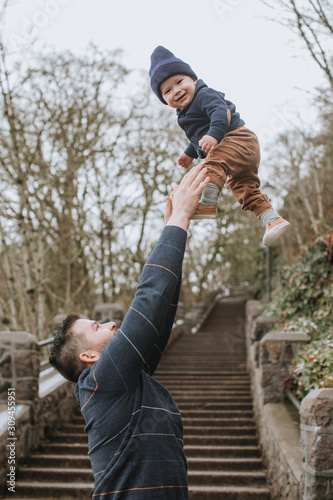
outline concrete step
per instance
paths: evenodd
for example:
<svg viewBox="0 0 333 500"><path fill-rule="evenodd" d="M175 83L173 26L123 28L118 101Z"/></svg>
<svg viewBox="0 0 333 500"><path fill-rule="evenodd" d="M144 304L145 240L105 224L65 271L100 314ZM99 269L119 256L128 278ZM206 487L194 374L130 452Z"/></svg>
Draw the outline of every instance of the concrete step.
<svg viewBox="0 0 333 500"><path fill-rule="evenodd" d="M259 447L254 445L243 446L221 445L210 445L186 444L186 442L184 447L186 456L190 458L194 457L215 458L246 458L250 457L253 458L261 458L261 453Z"/></svg>
<svg viewBox="0 0 333 500"><path fill-rule="evenodd" d="M183 396L188 394L194 397L210 396L217 397L251 397L251 392L249 389L245 389L241 388L237 390L232 388L226 389L222 389L215 387L211 388L207 383L206 387L199 388L195 386L181 389L169 387L171 386L167 384L167 388L176 396Z"/></svg>
<svg viewBox="0 0 333 500"><path fill-rule="evenodd" d="M181 413L183 414L183 411L189 409L196 409L198 410L203 409L210 412L210 410L246 410L250 411L253 410L252 402L237 402L205 401L202 402L198 401L183 401L179 402L177 399L177 403Z"/></svg>
<svg viewBox="0 0 333 500"><path fill-rule="evenodd" d="M239 410L235 409L229 410L221 409L213 410L211 409L208 413L205 409L199 408L200 409L191 408L181 410L182 418L222 418L220 419L236 418L236 419L244 417L245 418L253 418L254 412L253 414L253 409L249 410L245 410L243 409Z"/></svg>
<svg viewBox="0 0 333 500"><path fill-rule="evenodd" d="M216 403L214 402L230 404L229 403L235 404L242 403L247 403L252 405L252 397L248 395L247 396L239 395L235 395L231 394L227 395L211 394L207 393L206 395L202 394L202 395L191 394L191 392L183 393L178 395L174 394L174 399L177 400L177 404L180 405L184 402L188 402L189 400L194 402L201 402Z"/></svg>
<svg viewBox="0 0 333 500"><path fill-rule="evenodd" d="M190 486L247 486L255 484L259 484L266 485L266 476L264 472L260 471L236 471L190 471L188 475L189 485Z"/></svg>
<svg viewBox="0 0 333 500"><path fill-rule="evenodd" d="M62 427L62 431L66 433L70 432L71 433L79 433L79 434L84 432L85 422L84 424L84 420L81 424L71 424L65 425ZM86 436L88 435L85 432Z"/></svg>
<svg viewBox="0 0 333 500"><path fill-rule="evenodd" d="M91 467L85 468L73 467L73 468L61 466L61 468L55 467L45 467L42 466L38 467L21 467L18 476L19 481L24 481L53 482L88 483L94 484L94 478L92 472Z"/></svg>
<svg viewBox="0 0 333 500"><path fill-rule="evenodd" d="M60 444L71 443L75 442L78 444L86 444L87 442L88 436L87 438L87 433L80 431L82 432L58 432L53 435L52 439L52 443L56 442L56 443Z"/></svg>
<svg viewBox="0 0 333 500"><path fill-rule="evenodd" d="M189 488L189 494L188 499L191 500L270 500L271 498L269 489L266 487L230 487L194 486Z"/></svg>
<svg viewBox="0 0 333 500"><path fill-rule="evenodd" d="M57 453L69 455L88 454L88 443L82 444L74 442L75 443L49 443L43 444L40 448L40 452L43 454L53 454Z"/></svg>
<svg viewBox="0 0 333 500"><path fill-rule="evenodd" d="M29 467L36 467L40 466L45 467L49 467L74 468L90 468L91 466L90 460L87 454L70 455L66 454L45 454L37 453L39 454L34 454L29 457Z"/></svg>
<svg viewBox="0 0 333 500"><path fill-rule="evenodd" d="M191 426L184 424L184 432L186 437L199 435L204 436L239 436L243 435L250 436L254 436L257 440L256 432L256 428L254 425L251 427L242 427L208 426Z"/></svg>
<svg viewBox="0 0 333 500"><path fill-rule="evenodd" d="M206 428L208 427L227 428L231 428L231 423L233 427L245 427L252 428L252 426L255 426L254 420L251 418L239 418L232 416L229 418L222 417L220 418L213 417L209 418L206 414L205 417L183 417L183 421L184 427L202 427Z"/></svg>
<svg viewBox="0 0 333 500"><path fill-rule="evenodd" d="M243 471L241 470L253 471L262 469L262 458L229 458L218 458L188 457L188 466L190 471L217 471L215 470L224 471Z"/></svg>
<svg viewBox="0 0 333 500"><path fill-rule="evenodd" d="M250 378L249 374L245 371L239 372L237 374L229 372L223 372L223 370L209 371L205 371L195 370L193 371L189 370L185 373L183 373L179 377L179 370L175 371L171 369L167 370L161 369L160 368L155 372L154 376L160 380L172 380L180 382L190 382L195 380L199 380L204 381L206 380L214 382L221 381L224 383L233 383L239 381L241 382L246 381L250 383Z"/></svg>
<svg viewBox="0 0 333 500"><path fill-rule="evenodd" d="M255 446L257 443L257 436L246 436L244 435L236 436L204 435L191 435L185 434L184 439L185 445L194 445L196 444L200 446L202 445L207 446Z"/></svg>
<svg viewBox="0 0 333 500"><path fill-rule="evenodd" d="M93 492L93 483L89 482L67 483L54 482L50 481L46 482L32 481L18 481L16 483L16 491L20 498L39 499L56 499L69 500L74 499L91 500ZM17 499L13 494L11 497Z"/></svg>

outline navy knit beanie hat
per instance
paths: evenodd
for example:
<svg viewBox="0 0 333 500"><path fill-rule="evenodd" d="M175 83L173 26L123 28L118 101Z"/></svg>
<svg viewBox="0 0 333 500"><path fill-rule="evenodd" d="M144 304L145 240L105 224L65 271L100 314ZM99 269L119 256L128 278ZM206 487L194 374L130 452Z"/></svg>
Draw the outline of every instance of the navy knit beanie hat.
<svg viewBox="0 0 333 500"><path fill-rule="evenodd" d="M162 46L156 47L151 56L151 66L149 72L151 83L151 88L163 104L167 104L161 95L160 88L161 83L170 77L177 74L182 74L187 75L197 80L197 76L188 64L177 58L167 49Z"/></svg>

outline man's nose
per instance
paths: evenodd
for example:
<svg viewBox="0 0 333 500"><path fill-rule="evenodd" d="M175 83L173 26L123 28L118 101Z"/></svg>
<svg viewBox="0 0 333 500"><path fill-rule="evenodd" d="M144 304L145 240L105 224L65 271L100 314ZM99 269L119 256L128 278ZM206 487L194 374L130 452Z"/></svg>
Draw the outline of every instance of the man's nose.
<svg viewBox="0 0 333 500"><path fill-rule="evenodd" d="M104 325L112 331L115 331L113 330L117 329L117 324L114 322L111 322L107 323Z"/></svg>

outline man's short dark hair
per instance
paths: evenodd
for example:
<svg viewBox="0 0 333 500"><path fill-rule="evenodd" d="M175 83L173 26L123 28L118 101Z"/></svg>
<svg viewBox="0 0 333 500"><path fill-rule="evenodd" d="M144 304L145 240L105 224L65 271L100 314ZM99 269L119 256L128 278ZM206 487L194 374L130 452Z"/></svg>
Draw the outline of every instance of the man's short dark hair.
<svg viewBox="0 0 333 500"><path fill-rule="evenodd" d="M86 364L80 360L79 355L84 349L84 343L81 335L78 334L74 335L72 327L77 320L81 318L80 314L76 313L71 313L64 320L57 330L52 344L50 350L49 360L52 366L54 366L58 372L68 380L76 383L83 369L87 368Z"/></svg>

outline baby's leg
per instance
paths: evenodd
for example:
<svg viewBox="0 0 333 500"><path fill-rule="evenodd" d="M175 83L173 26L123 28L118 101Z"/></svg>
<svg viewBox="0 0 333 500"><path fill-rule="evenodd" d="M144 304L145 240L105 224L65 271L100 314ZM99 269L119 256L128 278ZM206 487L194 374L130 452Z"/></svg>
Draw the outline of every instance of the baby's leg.
<svg viewBox="0 0 333 500"><path fill-rule="evenodd" d="M263 212L272 208L267 196L260 191L260 181L258 175L258 171L260 159L260 153L259 144L256 135L245 127L240 127L237 129L228 133L220 143L223 148L223 155L228 179L226 183L226 187L231 190L232 195L241 205L243 210L250 210L258 219Z"/></svg>
<svg viewBox="0 0 333 500"><path fill-rule="evenodd" d="M211 219L216 218L218 198L222 188L226 181L227 177L225 169L221 164L221 159L219 154L214 154L219 145L215 149L213 153L208 154L204 162L204 164L207 169L207 175L209 175L211 181L204 190L201 196L200 204L195 214L191 219Z"/></svg>
<svg viewBox="0 0 333 500"><path fill-rule="evenodd" d="M217 205L219 195L221 191L221 189L217 185L212 183L208 183L207 187L204 190L201 196L200 203L200 205L204 207Z"/></svg>
<svg viewBox="0 0 333 500"><path fill-rule="evenodd" d="M250 210L257 218L262 220L266 227L266 231L263 242L267 246L273 245L290 227L289 223L283 219L279 215L273 208L266 195L260 192L260 181L258 175L258 171L260 159L260 152L258 140L255 134L247 128L242 126L226 135L211 155L207 156L205 163L207 167L213 161L214 166L218 164L221 169L227 177L226 187L231 190L232 195L241 205L243 210Z"/></svg>

